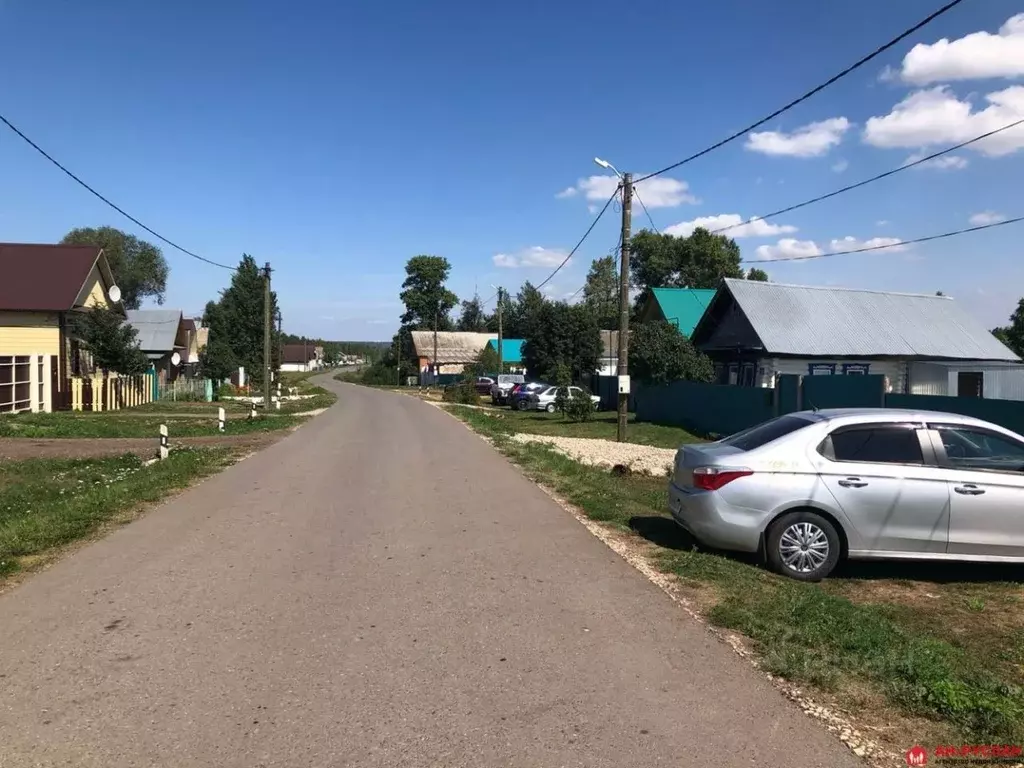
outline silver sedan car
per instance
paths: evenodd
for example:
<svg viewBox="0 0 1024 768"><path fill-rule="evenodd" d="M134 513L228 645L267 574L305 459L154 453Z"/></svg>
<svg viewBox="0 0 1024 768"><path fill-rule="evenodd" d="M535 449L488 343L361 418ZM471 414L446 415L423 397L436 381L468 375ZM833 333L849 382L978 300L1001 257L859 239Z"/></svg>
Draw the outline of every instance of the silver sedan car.
<svg viewBox="0 0 1024 768"><path fill-rule="evenodd" d="M686 445L678 450L669 487L670 509L675 521L702 543L714 548L761 554L775 571L803 581L818 581L829 574L841 558L970 561L1024 563L1024 436L979 419L949 413L887 409L834 409L787 414L713 443Z"/></svg>

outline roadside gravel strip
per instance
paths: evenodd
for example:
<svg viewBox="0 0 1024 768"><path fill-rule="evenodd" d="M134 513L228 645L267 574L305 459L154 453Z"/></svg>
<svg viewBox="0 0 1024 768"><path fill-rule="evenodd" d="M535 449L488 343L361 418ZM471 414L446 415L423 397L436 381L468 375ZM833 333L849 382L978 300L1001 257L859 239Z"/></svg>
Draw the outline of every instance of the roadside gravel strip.
<svg viewBox="0 0 1024 768"><path fill-rule="evenodd" d="M577 461L590 465L609 467L624 465L637 472L658 476L667 475L671 470L675 456L676 450L598 439L546 436L520 433L513 436L513 440L520 443L539 443L549 445L556 450Z"/></svg>

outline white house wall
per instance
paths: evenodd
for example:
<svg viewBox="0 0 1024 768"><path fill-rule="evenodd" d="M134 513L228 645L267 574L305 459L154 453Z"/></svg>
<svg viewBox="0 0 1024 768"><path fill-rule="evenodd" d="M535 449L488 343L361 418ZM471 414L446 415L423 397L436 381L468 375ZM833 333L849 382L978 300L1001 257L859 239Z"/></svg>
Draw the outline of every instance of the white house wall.
<svg viewBox="0 0 1024 768"><path fill-rule="evenodd" d="M958 373L963 372L980 372L984 373L983 394L985 399L999 399L1024 401L1024 364L988 362L968 363L929 362L929 363L910 363L910 394L956 396L958 392Z"/></svg>
<svg viewBox="0 0 1024 768"><path fill-rule="evenodd" d="M902 393L906 377L907 363L896 360L878 360L847 358L836 359L804 358L769 358L761 361L759 365L762 369L759 382L761 386L772 387L777 375L792 374L808 376L812 365L834 365L835 375L843 375L844 365L868 365L867 373L873 375L884 375L888 377L893 393Z"/></svg>

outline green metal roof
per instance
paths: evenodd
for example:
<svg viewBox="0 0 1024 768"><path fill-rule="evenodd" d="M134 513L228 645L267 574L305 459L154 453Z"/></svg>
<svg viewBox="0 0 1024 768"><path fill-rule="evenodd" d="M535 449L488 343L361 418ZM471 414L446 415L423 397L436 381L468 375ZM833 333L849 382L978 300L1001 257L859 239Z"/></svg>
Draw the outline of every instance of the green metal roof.
<svg viewBox="0 0 1024 768"><path fill-rule="evenodd" d="M522 362L522 346L526 341L522 339L513 339L505 338L502 342L502 363L513 363L517 364ZM497 339L491 339L488 344L497 351Z"/></svg>
<svg viewBox="0 0 1024 768"><path fill-rule="evenodd" d="M693 331L717 291L712 289L667 288L651 288L654 297L666 320L676 326L687 337L691 336Z"/></svg>

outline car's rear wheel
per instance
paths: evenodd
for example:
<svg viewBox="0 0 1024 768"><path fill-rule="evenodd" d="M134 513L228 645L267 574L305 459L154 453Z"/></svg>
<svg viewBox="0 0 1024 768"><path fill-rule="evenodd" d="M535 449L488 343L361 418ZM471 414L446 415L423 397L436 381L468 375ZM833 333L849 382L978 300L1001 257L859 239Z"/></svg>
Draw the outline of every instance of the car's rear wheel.
<svg viewBox="0 0 1024 768"><path fill-rule="evenodd" d="M837 565L841 552L841 543L834 525L824 517L811 511L796 511L784 515L774 522L768 531L766 541L767 559L773 570L788 577L804 581L819 581L827 576Z"/></svg>
<svg viewBox="0 0 1024 768"><path fill-rule="evenodd" d="M553 413L556 411L556 407L554 403L548 403L545 409L548 413Z"/></svg>

